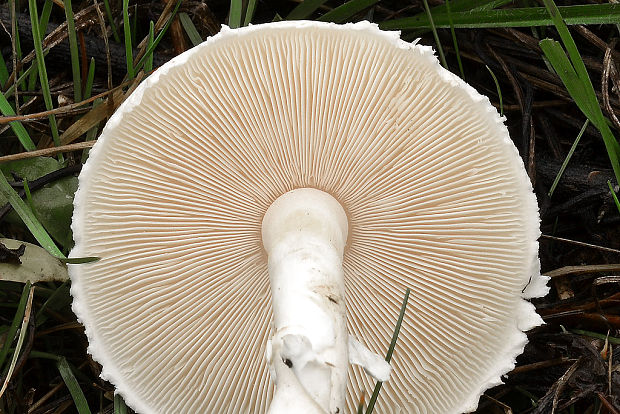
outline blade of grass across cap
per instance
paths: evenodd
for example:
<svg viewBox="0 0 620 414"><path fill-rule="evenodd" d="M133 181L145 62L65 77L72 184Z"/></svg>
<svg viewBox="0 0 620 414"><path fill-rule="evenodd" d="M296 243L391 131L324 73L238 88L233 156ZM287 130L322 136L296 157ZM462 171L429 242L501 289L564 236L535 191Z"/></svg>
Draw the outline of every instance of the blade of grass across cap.
<svg viewBox="0 0 620 414"><path fill-rule="evenodd" d="M35 53L40 82L45 105L47 110L53 109L53 106L51 94L43 53L37 8L36 0L29 0L29 8ZM53 140L56 146L60 145L58 129L55 116L53 114L48 117ZM62 154L59 154L59 162L63 160Z"/></svg>
<svg viewBox="0 0 620 414"><path fill-rule="evenodd" d="M81 388L70 366L65 358L62 357L57 360L57 368L74 401L77 410L79 414L91 414L87 401Z"/></svg>
<svg viewBox="0 0 620 414"><path fill-rule="evenodd" d="M230 28L239 28L241 25L243 10L243 0L231 0L230 3L229 15L228 24Z"/></svg>
<svg viewBox="0 0 620 414"><path fill-rule="evenodd" d="M0 349L0 369L4 364L5 360L10 350L12 342L23 319L29 297L30 296L31 286L30 282L27 282L23 288L21 297L11 324L6 334L6 339L3 345Z"/></svg>
<svg viewBox="0 0 620 414"><path fill-rule="evenodd" d="M125 49L126 55L126 59L127 75L128 79L134 79L133 53L131 38L131 29L129 20L128 9L128 0L123 0L122 7L123 18L124 40Z"/></svg>
<svg viewBox="0 0 620 414"><path fill-rule="evenodd" d="M388 363L391 361L393 353L395 349L396 344L400 330L404 317L411 289L407 288L405 294L401 307L397 322L395 327L390 345L385 359ZM382 386L382 382L378 381L371 397L365 414L371 414L373 411L380 391Z"/></svg>
<svg viewBox="0 0 620 414"><path fill-rule="evenodd" d="M27 131L20 121L14 121L9 123L13 131L24 148L25 150L30 151L35 150L36 146L30 137ZM5 116L14 116L16 115L12 107L5 97L0 93L0 112Z"/></svg>
<svg viewBox="0 0 620 414"><path fill-rule="evenodd" d="M556 41L551 39L545 39L539 42L541 48L578 107L597 128L601 133L616 179L620 184L620 145L614 136L603 114L584 63L559 9L552 0L544 0L545 5L561 38L564 48ZM565 53L564 47L569 55Z"/></svg>
<svg viewBox="0 0 620 414"><path fill-rule="evenodd" d="M24 291L27 289L28 293L26 302L21 323L21 327L17 342L13 352L12 359L0 390L0 398L2 397L10 381L21 350L30 319L32 308L32 304L34 289L27 281Z"/></svg>
<svg viewBox="0 0 620 414"><path fill-rule="evenodd" d="M612 185L610 180L608 180L607 183L609 188L615 204L619 212L620 212L620 202Z"/></svg>
<svg viewBox="0 0 620 414"><path fill-rule="evenodd" d="M476 10L461 12L451 12L451 18L455 28L479 28L512 27L552 26L553 21L545 7L522 8L483 10ZM620 19L620 4L593 4L589 5L567 6L558 7L567 24L596 24L617 23ZM418 15L413 17L385 21L379 24L380 28L387 30L431 29L431 25L427 17ZM434 23L437 28L450 28L450 17L446 14L437 14L433 13Z"/></svg>
<svg viewBox="0 0 620 414"><path fill-rule="evenodd" d="M26 204L17 193L10 185L4 175L0 173L0 192L8 201L35 238L49 253L58 258L63 258L66 256L63 255L47 232Z"/></svg>
<svg viewBox="0 0 620 414"><path fill-rule="evenodd" d="M154 50L162 39L177 13L180 6L183 0L178 0L174 8L165 24L158 34L155 38L151 45L145 50L144 56L139 60L135 66L135 70L140 70L142 67L146 59L151 56Z"/></svg>
<svg viewBox="0 0 620 414"><path fill-rule="evenodd" d="M115 393L114 398L114 414L127 414L127 407L124 401L120 395Z"/></svg>
<svg viewBox="0 0 620 414"><path fill-rule="evenodd" d="M491 76L495 84L498 95L499 101L500 111L500 115L502 116L504 115L503 110L503 98L500 86L498 80L496 76L492 70L488 65L485 65Z"/></svg>
<svg viewBox="0 0 620 414"><path fill-rule="evenodd" d="M321 21L339 23L343 23L362 11L374 5L380 1L378 0L351 0L344 4L335 8L320 17L316 20Z"/></svg>
<svg viewBox="0 0 620 414"><path fill-rule="evenodd" d="M552 197L553 194L575 150L588 125L589 125L590 121L588 118L583 125L581 129L571 147L560 168L554 180L548 193L548 197Z"/></svg>
<svg viewBox="0 0 620 414"><path fill-rule="evenodd" d="M424 7L429 21L431 26L432 33L437 46L437 50L439 54L441 63L444 68L448 69L447 63L438 35L434 22L433 17L428 4L428 0L423 0Z"/></svg>
<svg viewBox="0 0 620 414"><path fill-rule="evenodd" d="M78 46L71 0L64 0L64 6L67 23L67 29L70 48L71 64L73 79L74 102L78 102L82 100L82 87L79 57Z"/></svg>
<svg viewBox="0 0 620 414"><path fill-rule="evenodd" d="M115 42L120 43L120 38L117 31L116 25L115 25L113 16L109 2L109 0L103 0L104 6L108 21L110 25Z"/></svg>
<svg viewBox="0 0 620 414"><path fill-rule="evenodd" d="M257 1L258 0L249 0L246 9L245 14L244 21L243 25L246 26L250 24L253 18L255 12Z"/></svg>
<svg viewBox="0 0 620 414"><path fill-rule="evenodd" d="M179 13L179 19L185 31L193 45L196 46L203 42L198 31L187 13ZM151 35L149 32L149 40L151 40Z"/></svg>
<svg viewBox="0 0 620 414"><path fill-rule="evenodd" d="M289 13L286 17L287 20L299 20L308 18L313 13L321 7L327 0L304 0Z"/></svg>
<svg viewBox="0 0 620 414"><path fill-rule="evenodd" d="M147 50L153 46L154 38L154 23L151 19L149 26L149 35L147 45ZM153 55L151 52L147 57L145 62L144 65L144 70L147 74L153 70Z"/></svg>

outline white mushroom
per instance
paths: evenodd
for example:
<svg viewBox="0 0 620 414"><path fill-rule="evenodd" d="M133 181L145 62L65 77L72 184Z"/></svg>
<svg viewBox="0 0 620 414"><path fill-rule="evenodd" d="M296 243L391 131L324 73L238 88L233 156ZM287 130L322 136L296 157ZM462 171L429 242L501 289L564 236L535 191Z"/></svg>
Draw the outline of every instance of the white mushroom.
<svg viewBox="0 0 620 414"><path fill-rule="evenodd" d="M381 413L454 413L475 410L480 394L513 367L527 340L523 331L543 323L527 299L546 294L545 279L540 276L537 256L538 220L536 200L521 160L499 115L486 98L439 65L430 48L407 43L367 22L342 26L311 22L282 22L223 31L162 67L138 87L108 123L83 170L75 200L73 256L100 256L100 262L70 268L75 312L85 326L92 356L104 366L102 376L111 381L130 406L142 413L263 413L270 407L272 413L354 413L362 391L371 392L375 380L361 369L386 382L377 404ZM390 371L383 359L406 287L412 291Z"/></svg>

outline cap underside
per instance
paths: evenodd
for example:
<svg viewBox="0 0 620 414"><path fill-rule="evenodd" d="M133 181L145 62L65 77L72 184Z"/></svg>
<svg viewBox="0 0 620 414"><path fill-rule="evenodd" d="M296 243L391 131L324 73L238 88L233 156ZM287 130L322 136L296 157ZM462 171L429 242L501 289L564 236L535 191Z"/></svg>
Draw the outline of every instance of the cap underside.
<svg viewBox="0 0 620 414"><path fill-rule="evenodd" d="M348 330L377 354L386 353L406 288L412 288L409 303L392 362L392 379L384 384L376 408L381 413L452 413L475 409L480 394L511 368L527 340L522 331L542 323L531 305L521 297L527 283L539 283L537 260L538 215L535 197L521 161L496 110L481 95L439 66L429 47L409 45L367 23L346 26L288 22L226 31L164 66L140 86L108 123L80 176L73 223L76 245L72 256L101 256L100 262L70 267L75 312L86 327L92 355L103 365L103 376L111 381L134 409L144 413L264 413L273 392L264 353L271 322L269 280L260 232L262 217L272 201L286 192L299 187L316 187L336 197L349 216L349 238L344 258ZM373 380L357 367L351 367L346 412L355 412L361 393L372 394ZM545 294L542 287L529 296Z"/></svg>

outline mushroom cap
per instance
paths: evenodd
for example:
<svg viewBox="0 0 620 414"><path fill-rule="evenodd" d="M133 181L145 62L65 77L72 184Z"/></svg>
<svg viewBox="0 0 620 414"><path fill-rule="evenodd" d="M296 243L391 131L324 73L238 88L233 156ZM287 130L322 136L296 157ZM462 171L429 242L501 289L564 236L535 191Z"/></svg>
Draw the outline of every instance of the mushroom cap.
<svg viewBox="0 0 620 414"><path fill-rule="evenodd" d="M102 377L111 381L130 406L140 413L263 413L274 393L264 356L271 329L269 277L260 232L263 215L272 202L287 191L303 187L319 188L337 198L349 217L349 236L344 256L348 330L374 352L385 354L407 286L412 292L392 362L393 373L379 395L378 410L383 413L454 413L475 410L480 394L512 369L527 340L523 331L543 323L526 297L544 296L546 280L540 276L537 249L539 222L536 200L522 162L499 115L487 99L439 65L430 47L403 42L397 32L383 32L368 22L341 25L312 22L280 22L231 30L223 27L221 33L169 62L144 81L109 120L79 177L72 228L76 243L71 256L100 256L100 262L70 266L74 312L86 327L90 354L103 365ZM371 393L375 382L357 366L350 366L346 412L354 412L362 392Z"/></svg>

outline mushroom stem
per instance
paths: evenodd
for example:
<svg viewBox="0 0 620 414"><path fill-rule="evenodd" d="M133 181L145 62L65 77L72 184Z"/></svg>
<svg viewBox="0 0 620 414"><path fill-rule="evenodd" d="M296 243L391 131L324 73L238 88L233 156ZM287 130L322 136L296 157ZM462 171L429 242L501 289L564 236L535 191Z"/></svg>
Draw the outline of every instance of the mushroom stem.
<svg viewBox="0 0 620 414"><path fill-rule="evenodd" d="M344 413L348 360L348 339L345 316L345 290L342 260L348 232L347 217L343 208L332 196L319 190L308 188L302 188L287 193L278 198L269 208L262 222L262 237L264 246L269 258L269 269L272 297L274 334L267 347L267 359L277 389L268 413Z"/></svg>

